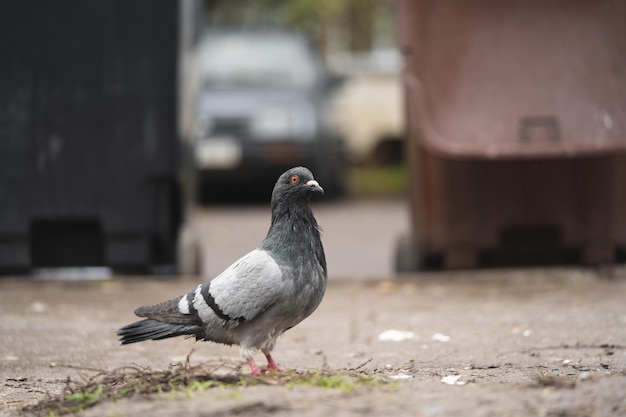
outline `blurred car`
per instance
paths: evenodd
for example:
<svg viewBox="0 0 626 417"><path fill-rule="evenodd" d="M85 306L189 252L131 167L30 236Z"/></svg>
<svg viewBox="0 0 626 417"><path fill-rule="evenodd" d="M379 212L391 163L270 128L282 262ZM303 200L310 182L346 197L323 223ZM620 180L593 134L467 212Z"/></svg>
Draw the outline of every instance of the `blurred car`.
<svg viewBox="0 0 626 417"><path fill-rule="evenodd" d="M404 111L404 97L401 77L402 63L399 52L393 48L379 48L371 51L359 53L340 51L329 56L329 66L345 76L346 80L337 96L334 115L338 132L345 139L350 162L356 164L398 164L403 162L405 128Z"/></svg>
<svg viewBox="0 0 626 417"><path fill-rule="evenodd" d="M329 74L311 44L305 37L288 31L250 30L243 31L213 30L206 33L199 43L197 58L201 88L197 100L195 159L203 200L210 198L211 193L227 190L234 184L256 184L270 190L278 176L286 169L298 165L309 167L328 194L338 195L344 191L347 159L343 141L331 128L332 99L339 79Z"/></svg>

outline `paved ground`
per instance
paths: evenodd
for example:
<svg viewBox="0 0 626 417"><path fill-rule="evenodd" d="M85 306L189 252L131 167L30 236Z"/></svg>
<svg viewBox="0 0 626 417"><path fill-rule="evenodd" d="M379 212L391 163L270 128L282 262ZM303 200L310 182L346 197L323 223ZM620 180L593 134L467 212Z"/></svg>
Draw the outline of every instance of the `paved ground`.
<svg viewBox="0 0 626 417"><path fill-rule="evenodd" d="M390 276L393 272L393 259L396 240L404 231L408 230L408 211L403 199L383 199L361 200L357 199L328 202L316 202L313 206L314 213L323 230L323 238L331 279L335 280L378 279ZM206 207L195 212L194 219L198 226L195 230L204 247L204 275L208 278L214 277L244 253L256 247L265 236L270 222L270 208L269 203L250 205L218 205Z"/></svg>
<svg viewBox="0 0 626 417"><path fill-rule="evenodd" d="M307 320L280 338L275 355L283 367L299 370L327 368L332 371L354 368L393 383L368 387L363 385L349 392L309 386L257 386L211 389L176 398L166 394L109 402L82 412L87 416L181 415L188 416L294 415L313 416L391 415L406 416L562 416L569 417L626 415L626 269L594 270L572 268L507 270L422 274L391 279L379 264L380 274L363 270L363 276L376 279L350 279L351 264L361 264L351 255L345 255L345 272L332 279L322 306ZM193 279L117 278L104 282L44 282L25 279L0 279L0 415L19 415L22 406L61 391L67 378L87 378L93 373L86 368L110 370L121 366L135 364L159 370L182 360L195 347L191 361L238 360L236 348L178 339L120 347L113 332L133 319L133 308L181 294L198 283ZM329 205L314 208L330 239L333 226L354 234L346 240L362 244L362 261L390 250L364 241L360 212L362 205L350 203L334 212ZM362 210L388 217L375 204ZM381 340L381 334L405 337L400 341ZM342 248L341 241L326 244L329 252L331 247ZM409 333L383 333L391 329ZM383 220L372 217L374 226ZM204 225L207 231L216 226Z"/></svg>

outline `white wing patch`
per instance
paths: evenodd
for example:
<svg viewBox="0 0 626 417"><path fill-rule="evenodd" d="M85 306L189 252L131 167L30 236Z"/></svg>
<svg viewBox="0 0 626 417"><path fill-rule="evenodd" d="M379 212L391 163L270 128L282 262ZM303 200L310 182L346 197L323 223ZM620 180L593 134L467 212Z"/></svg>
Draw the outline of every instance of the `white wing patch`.
<svg viewBox="0 0 626 417"><path fill-rule="evenodd" d="M186 314L186 315L190 314L189 304L187 300L187 293L180 298L180 299L178 303L178 308L181 314Z"/></svg>
<svg viewBox="0 0 626 417"><path fill-rule="evenodd" d="M208 306L201 293L201 284L196 289L194 293L193 305L202 321L206 323L210 321L210 320L216 316L212 309Z"/></svg>

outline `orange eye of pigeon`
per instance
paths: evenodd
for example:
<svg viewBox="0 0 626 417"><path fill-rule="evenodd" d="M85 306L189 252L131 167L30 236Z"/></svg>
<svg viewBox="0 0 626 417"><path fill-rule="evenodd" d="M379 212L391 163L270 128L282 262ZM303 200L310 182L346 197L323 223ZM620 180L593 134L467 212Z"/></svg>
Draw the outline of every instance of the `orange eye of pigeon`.
<svg viewBox="0 0 626 417"><path fill-rule="evenodd" d="M290 180L291 184L295 185L299 183L299 177L296 175L292 175L294 176L291 176Z"/></svg>

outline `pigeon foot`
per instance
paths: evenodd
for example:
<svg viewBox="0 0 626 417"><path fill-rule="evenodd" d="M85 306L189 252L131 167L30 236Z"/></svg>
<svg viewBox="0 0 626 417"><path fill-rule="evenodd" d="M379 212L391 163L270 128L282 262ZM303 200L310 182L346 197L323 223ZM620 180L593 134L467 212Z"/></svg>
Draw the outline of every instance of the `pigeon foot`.
<svg viewBox="0 0 626 417"><path fill-rule="evenodd" d="M269 353L265 355L267 359L267 370L282 372L284 371L276 362L270 353Z"/></svg>
<svg viewBox="0 0 626 417"><path fill-rule="evenodd" d="M253 358L248 358L247 361L251 371L252 376L256 378L261 376L261 369L260 371L256 364L256 363Z"/></svg>
<svg viewBox="0 0 626 417"><path fill-rule="evenodd" d="M251 371L251 375L256 378L256 377L260 377L263 373L274 372L285 372L275 361L271 355L266 355L268 362L267 366L263 367L259 369L255 362L254 358L247 359L247 361Z"/></svg>

